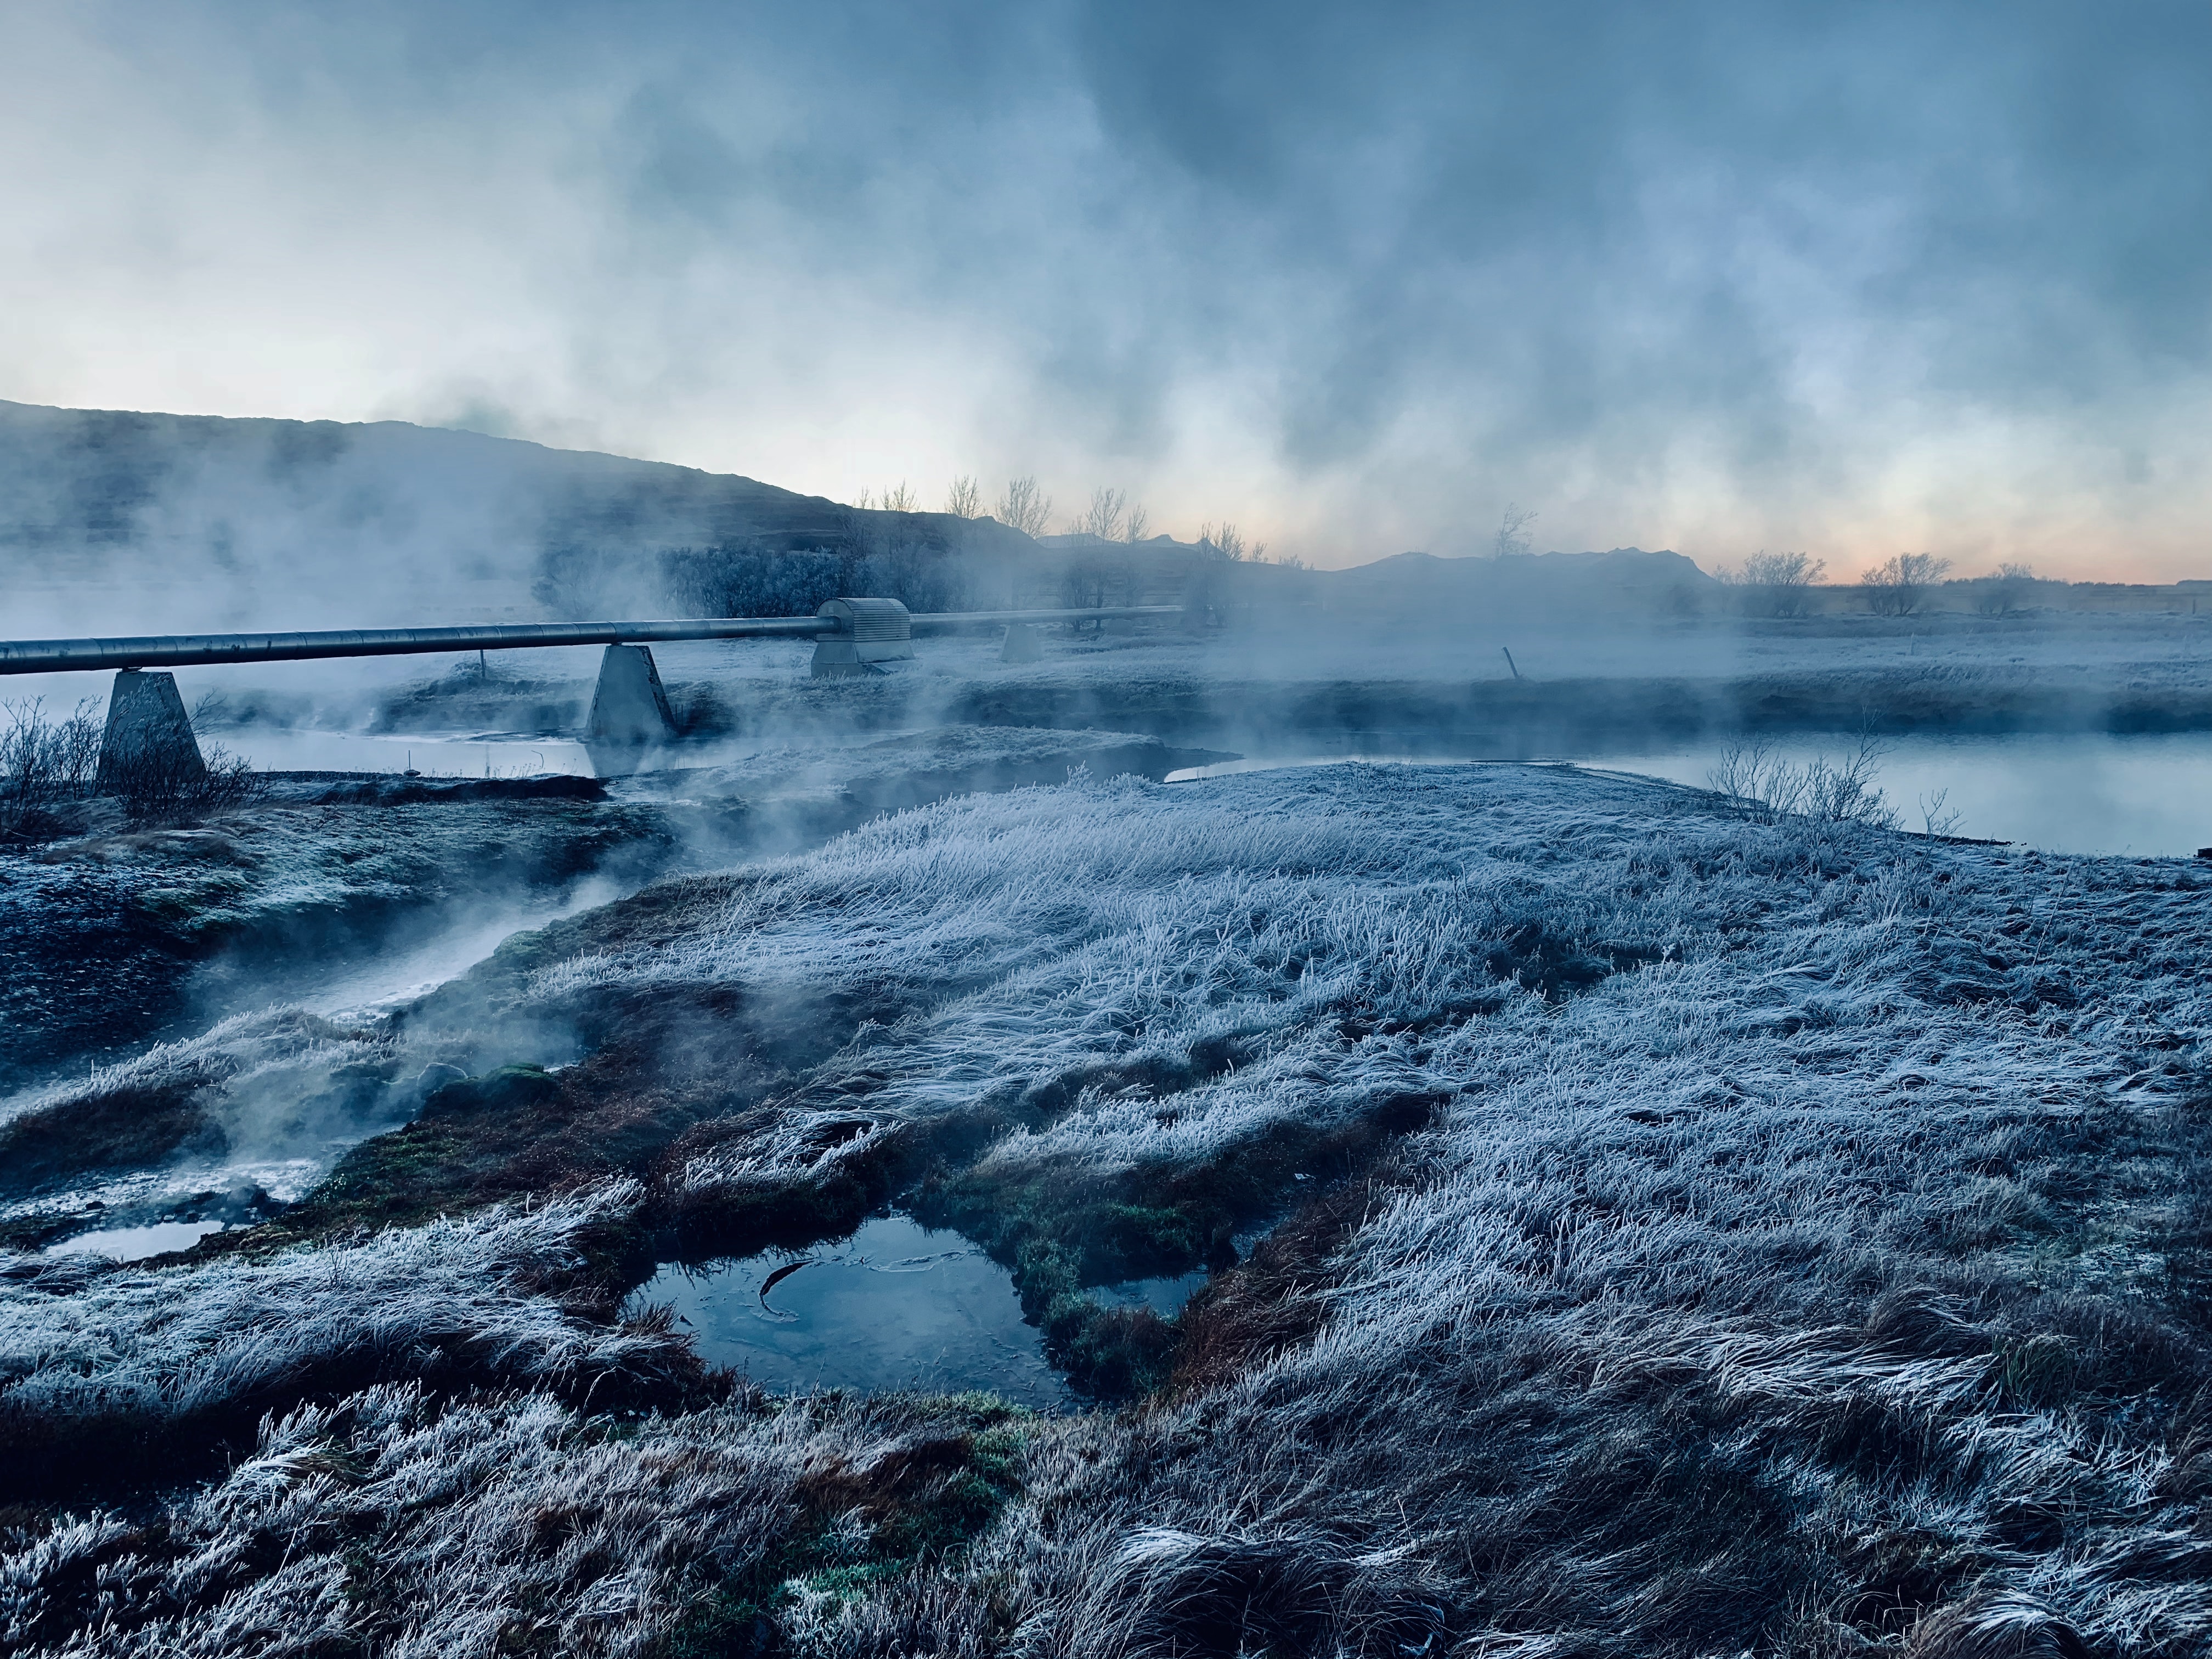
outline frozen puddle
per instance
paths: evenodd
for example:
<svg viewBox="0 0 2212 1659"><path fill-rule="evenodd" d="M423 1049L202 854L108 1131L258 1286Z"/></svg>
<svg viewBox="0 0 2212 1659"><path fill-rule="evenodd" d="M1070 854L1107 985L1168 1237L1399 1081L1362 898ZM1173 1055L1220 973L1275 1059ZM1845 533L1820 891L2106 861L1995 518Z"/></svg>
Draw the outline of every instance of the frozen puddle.
<svg viewBox="0 0 2212 1659"><path fill-rule="evenodd" d="M189 1249L204 1237L223 1231L226 1224L220 1220L163 1222L138 1226L103 1230L80 1234L46 1248L41 1255L49 1258L74 1255L96 1255L120 1262L137 1261L164 1254Z"/></svg>
<svg viewBox="0 0 2212 1659"><path fill-rule="evenodd" d="M669 1304L694 1334L702 1358L743 1370L763 1386L781 1390L840 1388L871 1392L909 1389L938 1393L985 1389L1036 1408L1065 1407L1072 1395L1042 1356L1038 1329L1025 1324L1009 1273L956 1233L930 1231L907 1217L872 1218L842 1243L801 1252L774 1251L701 1270L671 1263L633 1295L631 1308Z"/></svg>

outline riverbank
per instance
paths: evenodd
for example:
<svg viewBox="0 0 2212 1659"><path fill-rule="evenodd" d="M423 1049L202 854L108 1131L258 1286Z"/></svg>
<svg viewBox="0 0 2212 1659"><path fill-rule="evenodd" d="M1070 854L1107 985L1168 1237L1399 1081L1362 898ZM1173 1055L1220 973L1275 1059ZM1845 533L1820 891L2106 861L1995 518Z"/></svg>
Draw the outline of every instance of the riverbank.
<svg viewBox="0 0 2212 1659"><path fill-rule="evenodd" d="M1251 750L1328 736L1498 760L1565 755L1740 733L2126 733L2212 731L2212 617L1817 617L1759 623L1697 619L1626 627L1617 619L1444 628L1413 617L1394 630L1289 612L1242 619L1215 638L1050 633L1037 663L1001 663L995 640L927 639L896 672L836 683L809 679L805 649L779 643L664 647L659 653L677 719L690 746L849 741L854 736L944 725L1118 730L1176 742ZM592 682L507 677L494 672L407 685L345 715L376 732L576 733Z"/></svg>

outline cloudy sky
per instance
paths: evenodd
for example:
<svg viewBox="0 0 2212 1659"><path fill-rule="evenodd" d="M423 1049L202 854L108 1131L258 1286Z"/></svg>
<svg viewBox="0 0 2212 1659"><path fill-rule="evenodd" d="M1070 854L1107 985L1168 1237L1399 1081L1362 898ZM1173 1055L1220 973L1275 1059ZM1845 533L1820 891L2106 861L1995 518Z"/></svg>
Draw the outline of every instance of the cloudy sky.
<svg viewBox="0 0 2212 1659"><path fill-rule="evenodd" d="M905 479L933 507L954 472L1036 473L1066 511L1098 483L1123 487L1178 534L1220 518L1318 563L1485 546L1509 500L1536 509L1539 547L1674 546L1715 566L1759 548L1809 548L1843 575L1900 548L1945 553L1966 573L2021 557L2055 574L2212 575L2212 7L2191 3L1447 4L720 3L25 3L0 11L0 398L72 405L447 423L738 472L842 499Z"/></svg>

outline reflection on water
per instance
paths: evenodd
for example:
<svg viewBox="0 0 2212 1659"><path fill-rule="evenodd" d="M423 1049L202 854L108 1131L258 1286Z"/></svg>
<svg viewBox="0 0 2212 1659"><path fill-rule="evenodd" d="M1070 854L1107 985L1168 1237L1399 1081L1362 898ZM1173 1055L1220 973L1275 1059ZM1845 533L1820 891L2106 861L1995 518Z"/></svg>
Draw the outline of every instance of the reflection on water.
<svg viewBox="0 0 2212 1659"><path fill-rule="evenodd" d="M847 1241L802 1252L770 1252L702 1270L671 1264L633 1295L631 1308L667 1304L694 1333L702 1358L741 1370L763 1386L785 1390L842 1387L865 1391L986 1389L1034 1407L1065 1407L1071 1396L1042 1355L1040 1332L1024 1323L1010 1274L955 1233L930 1231L904 1216L871 1219Z"/></svg>
<svg viewBox="0 0 2212 1659"><path fill-rule="evenodd" d="M1203 1269L1175 1277L1147 1279L1094 1288L1086 1292L1092 1299L1109 1308L1148 1308L1164 1318L1175 1318L1190 1297L1210 1277Z"/></svg>
<svg viewBox="0 0 2212 1659"><path fill-rule="evenodd" d="M2181 858L2212 843L2212 732L2135 735L1911 736L1884 738L1878 781L1906 830L1923 828L1923 807L1956 815L1951 834L2009 842L2053 852ZM1728 740L1717 738L1662 750L1605 751L1546 757L1704 787ZM1440 761L1433 755L1374 752L1259 757L1170 774L1170 782L1243 772L1360 761L1421 764L1481 763ZM1801 762L1823 754L1839 758L1855 739L1814 738L1777 741L1769 746L1783 758Z"/></svg>
<svg viewBox="0 0 2212 1659"><path fill-rule="evenodd" d="M82 1234L50 1246L40 1254L49 1258L70 1255L96 1255L120 1262L137 1261L166 1253L187 1249L203 1237L224 1230L226 1224L220 1220L163 1222L140 1226L104 1230Z"/></svg>

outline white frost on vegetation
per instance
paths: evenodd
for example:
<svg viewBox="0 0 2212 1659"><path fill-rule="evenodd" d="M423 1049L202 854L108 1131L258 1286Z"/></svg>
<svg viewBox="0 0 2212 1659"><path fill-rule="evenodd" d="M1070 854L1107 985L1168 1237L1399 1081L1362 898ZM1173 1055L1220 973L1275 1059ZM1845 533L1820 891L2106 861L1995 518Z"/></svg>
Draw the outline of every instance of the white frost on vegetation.
<svg viewBox="0 0 2212 1659"><path fill-rule="evenodd" d="M1297 1338L1179 1396L1037 1428L1017 1468L1024 1494L969 1550L859 1589L802 1583L787 1607L788 1638L809 1653L1323 1651L1439 1654L2075 1654L2177 1659L2212 1642L2212 1367L2204 1342L2207 1145L2198 1050L2211 1022L2212 889L2185 866L2049 858L1832 826L1746 823L1697 793L1534 769L1339 769L1158 787L1126 781L965 800L883 821L811 855L759 867L641 944L538 969L533 999L730 985L789 1001L868 992L902 1014L860 1031L815 1081L872 1073L867 1113L928 1115L1004 1091L1058 1088L1066 1107L989 1152L990 1168L1095 1172L1194 1162L1279 1123L1349 1116L1407 1091L1446 1101L1385 1192L1268 1295L1305 1318ZM434 1460L398 1455L372 1404L303 1450L273 1426L259 1459L172 1506L173 1534L203 1553L293 1540L200 1589L164 1589L186 1555L126 1559L99 1515L26 1530L0 1577L20 1607L61 1595L97 1559L119 1613L80 1650L244 1653L264 1632L341 1622L370 1650L641 1652L726 1566L756 1560L793 1449L733 1407L580 1446L541 1395L410 1417L406 1435L447 1436ZM349 1517L429 1613L420 1629L370 1631L338 1591ZM739 1184L812 1165L795 1138L720 1174ZM468 1236L459 1229L384 1247L429 1266ZM582 1490L599 1507L562 1527L522 1522ZM430 1476L497 1463L465 1493ZM1547 963L1582 966L1541 995Z"/></svg>
<svg viewBox="0 0 2212 1659"><path fill-rule="evenodd" d="M64 1258L0 1278L0 1438L18 1446L68 1425L108 1419L131 1433L333 1379L349 1383L380 1371L427 1372L444 1352L459 1352L465 1370L518 1382L555 1382L664 1358L670 1344L658 1334L577 1322L540 1290L545 1275L574 1269L578 1235L620 1214L636 1201L635 1183L617 1182L583 1196L553 1200L524 1212L502 1209L378 1235L358 1244L289 1250L261 1260L231 1258L166 1270L105 1270L84 1258Z"/></svg>

